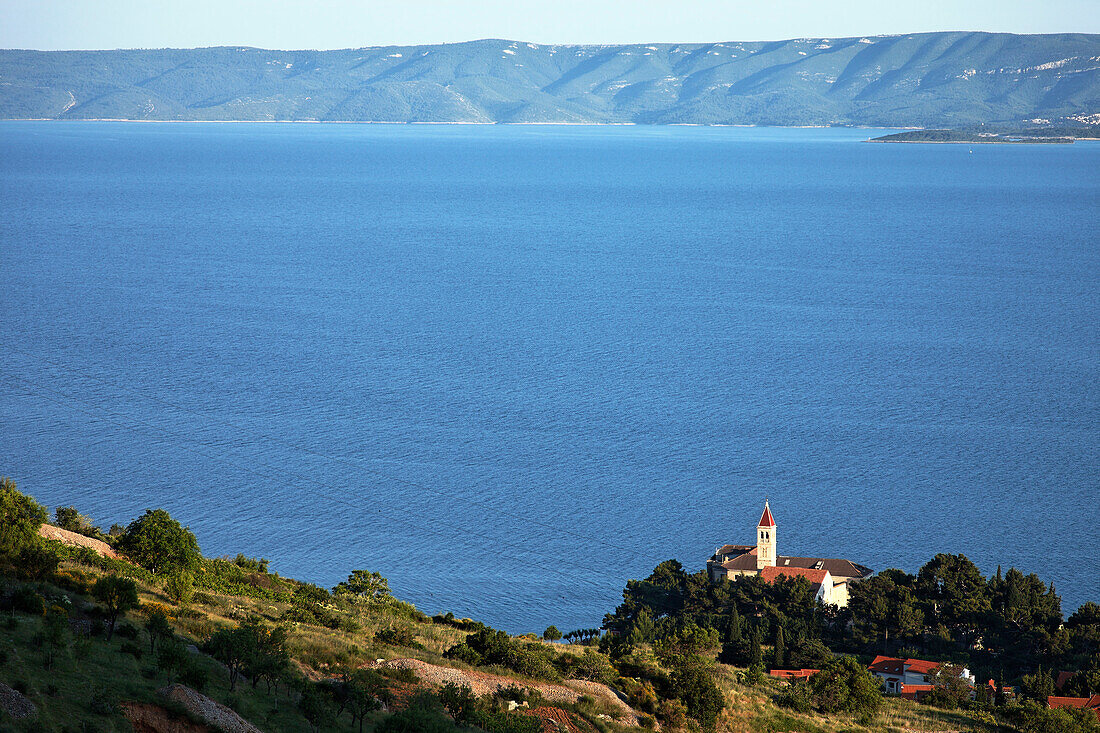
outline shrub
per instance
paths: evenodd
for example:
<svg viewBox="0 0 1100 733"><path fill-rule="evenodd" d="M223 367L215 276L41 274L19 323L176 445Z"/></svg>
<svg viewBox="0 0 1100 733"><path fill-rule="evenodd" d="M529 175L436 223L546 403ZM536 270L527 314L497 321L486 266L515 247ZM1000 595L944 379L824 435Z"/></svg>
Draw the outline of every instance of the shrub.
<svg viewBox="0 0 1100 733"><path fill-rule="evenodd" d="M793 710L800 713L809 713L812 708L812 701L810 685L805 681L796 681L784 687L776 696L774 701L779 706Z"/></svg>
<svg viewBox="0 0 1100 733"><path fill-rule="evenodd" d="M396 646L410 647L415 644L415 637L412 628L403 625L388 627L379 631L374 637L380 642Z"/></svg>
<svg viewBox="0 0 1100 733"><path fill-rule="evenodd" d="M123 623L118 628L116 632L122 638L130 640L135 640L139 633L137 628L131 624L127 623Z"/></svg>
<svg viewBox="0 0 1100 733"><path fill-rule="evenodd" d="M116 710L116 704L114 695L105 687L101 686L97 686L94 690L90 701L89 708L93 713L100 715L110 715Z"/></svg>
<svg viewBox="0 0 1100 733"><path fill-rule="evenodd" d="M529 676L558 680L560 676L554 666L552 650L542 644L515 641L504 632L486 627L469 635L466 639L445 652L444 656L453 659L457 659L472 665L498 665Z"/></svg>
<svg viewBox="0 0 1100 733"><path fill-rule="evenodd" d="M821 711L827 713L845 712L864 717L873 717L882 705L882 698L876 678L853 657L845 656L834 660L828 664L810 680L814 702Z"/></svg>
<svg viewBox="0 0 1100 733"><path fill-rule="evenodd" d="M98 539L103 536L101 531L89 517L80 514L73 505L68 507L57 507L55 511L55 524L60 528L86 536Z"/></svg>
<svg viewBox="0 0 1100 733"><path fill-rule="evenodd" d="M194 577L189 571L181 569L172 571L167 580L165 586L166 593L171 600L178 605L189 603L192 599L194 592Z"/></svg>
<svg viewBox="0 0 1100 733"><path fill-rule="evenodd" d="M238 554L233 562L239 567L248 571L267 574L270 560L261 558L259 559L250 558L242 554Z"/></svg>
<svg viewBox="0 0 1100 733"><path fill-rule="evenodd" d="M712 729L724 705L724 700L709 669L699 664L689 664L673 670L671 690L675 696L683 701L688 714L708 729Z"/></svg>
<svg viewBox="0 0 1100 733"><path fill-rule="evenodd" d="M551 624L543 633L542 637L544 640L553 642L562 639L562 632L555 626Z"/></svg>
<svg viewBox="0 0 1100 733"><path fill-rule="evenodd" d="M120 646L119 651L125 654L129 654L134 657L135 660L140 660L143 655L143 649L139 646L131 642L125 642Z"/></svg>
<svg viewBox="0 0 1100 733"><path fill-rule="evenodd" d="M12 596L12 605L13 609L28 614L41 616L45 614L46 606L44 598L32 587L28 585L21 585L16 588Z"/></svg>
<svg viewBox="0 0 1100 733"><path fill-rule="evenodd" d="M16 561L19 575L24 578L32 580L43 580L54 573L61 559L57 550L43 542L35 542L25 546L19 551Z"/></svg>
<svg viewBox="0 0 1100 733"><path fill-rule="evenodd" d="M405 667L380 667L375 671L384 677L396 681L408 684L416 684L420 680L412 669Z"/></svg>
<svg viewBox="0 0 1100 733"><path fill-rule="evenodd" d="M181 683L200 692L204 691L209 681L209 676L207 670L194 661L184 666L179 678Z"/></svg>

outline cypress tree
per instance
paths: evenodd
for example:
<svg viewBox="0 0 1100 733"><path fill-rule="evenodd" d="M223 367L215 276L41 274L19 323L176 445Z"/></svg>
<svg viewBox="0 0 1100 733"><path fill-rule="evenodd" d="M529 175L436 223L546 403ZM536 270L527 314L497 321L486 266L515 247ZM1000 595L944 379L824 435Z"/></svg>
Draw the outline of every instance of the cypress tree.
<svg viewBox="0 0 1100 733"><path fill-rule="evenodd" d="M754 628L750 638L750 666L754 666L763 667L763 662L762 643L760 633L758 628Z"/></svg>
<svg viewBox="0 0 1100 733"><path fill-rule="evenodd" d="M739 645L743 642L743 637L740 617L736 606L733 606L729 615L727 625L725 643L733 645Z"/></svg>
<svg viewBox="0 0 1100 733"><path fill-rule="evenodd" d="M777 625L773 650L773 661L774 667L783 668L787 666L787 656L784 631L782 625Z"/></svg>

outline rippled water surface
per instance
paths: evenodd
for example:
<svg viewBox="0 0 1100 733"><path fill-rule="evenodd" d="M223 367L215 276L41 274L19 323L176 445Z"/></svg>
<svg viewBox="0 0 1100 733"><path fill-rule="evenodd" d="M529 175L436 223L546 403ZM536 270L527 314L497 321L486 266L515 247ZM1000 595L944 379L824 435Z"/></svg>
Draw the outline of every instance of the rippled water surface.
<svg viewBox="0 0 1100 733"><path fill-rule="evenodd" d="M515 631L594 626L617 602L623 583L673 556L694 570L723 542L750 542L765 495L774 506L780 553L845 557L872 567L916 569L936 552L966 553L987 573L1012 564L1056 583L1067 609L1100 597L1100 333L1100 143L1035 146L862 144L869 131L680 128L84 123L0 123L0 469L49 506L74 503L105 526L162 506L193 528L207 556L241 552L269 558L278 572L331 586L354 568L380 570L397 593L429 612L451 610Z"/></svg>

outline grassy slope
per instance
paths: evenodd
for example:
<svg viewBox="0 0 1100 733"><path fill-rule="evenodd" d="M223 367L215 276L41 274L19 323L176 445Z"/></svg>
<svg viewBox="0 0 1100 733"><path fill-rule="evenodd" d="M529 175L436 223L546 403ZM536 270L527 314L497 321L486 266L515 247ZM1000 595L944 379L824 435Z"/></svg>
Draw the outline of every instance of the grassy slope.
<svg viewBox="0 0 1100 733"><path fill-rule="evenodd" d="M83 721L104 732L131 730L121 713L107 715L92 713L89 706L97 689L106 689L108 699L160 703L155 691L168 681L162 674L155 672L144 632L133 642L147 651L140 661L119 650L127 640L117 635L110 643L99 637L60 656L50 671L43 668L43 653L32 641L41 624L36 618L16 612L14 628L0 621L0 649L7 653L7 662L0 666L0 679L10 684L22 683L40 712L36 721L19 723L0 721L0 732L8 726L17 731L78 731ZM441 653L466 635L450 626L411 620L406 606L360 606L349 612L362 627L354 633L304 624L293 624L289 644L292 654L306 674L317 679L344 666L354 666L381 658L410 657L463 669L467 666L443 658ZM936 731L983 730L979 721L964 714L943 712L899 700L888 700L885 712L870 727L842 718L795 714L777 707L771 700L779 685L770 681L755 688L737 684L735 668L719 665L721 684L728 705L718 729L731 732L789 731ZM159 588L148 582L140 582L142 603L166 605L179 632L195 640L215 627L255 614L274 622L290 604L240 595L199 593L188 614L171 604ZM255 690L244 681L235 693L229 693L226 672L212 660L202 657L201 662L210 674L205 694L237 710L242 716L266 731L304 730L305 724L283 690L270 694L262 683ZM396 623L409 624L415 631L416 648L396 647L375 641L373 634ZM62 569L93 574L96 570L67 561ZM130 613L126 621L138 627L145 621L142 612ZM329 730L352 731L347 715ZM75 593L68 592L76 608L88 601ZM506 670L491 670L514 678L521 686L525 680ZM581 648L560 645L556 648L579 653ZM619 726L602 722L603 730L619 730ZM60 593L55 587L46 586L49 592ZM598 711L590 711L592 720Z"/></svg>

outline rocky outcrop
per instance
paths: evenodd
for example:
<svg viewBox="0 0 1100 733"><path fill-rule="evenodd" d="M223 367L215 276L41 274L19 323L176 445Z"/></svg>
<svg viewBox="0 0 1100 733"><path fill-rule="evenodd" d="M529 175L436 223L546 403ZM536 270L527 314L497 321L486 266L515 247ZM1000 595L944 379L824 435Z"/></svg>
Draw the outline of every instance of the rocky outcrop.
<svg viewBox="0 0 1100 733"><path fill-rule="evenodd" d="M209 727L174 715L161 706L146 703L124 702L119 705L122 712L131 724L135 733L216 733Z"/></svg>
<svg viewBox="0 0 1100 733"><path fill-rule="evenodd" d="M95 539L48 524L43 524L39 529L38 534L47 539L61 542L68 545L87 547L102 556L113 558L119 557L115 551L106 543Z"/></svg>
<svg viewBox="0 0 1100 733"><path fill-rule="evenodd" d="M173 684L159 690L158 694L181 705L192 715L202 720L212 727L225 733L263 733L231 709L181 684Z"/></svg>
<svg viewBox="0 0 1100 733"><path fill-rule="evenodd" d="M37 714L37 710L34 704L19 692L5 684L0 683L0 709L9 716L15 719L23 719L31 717Z"/></svg>

